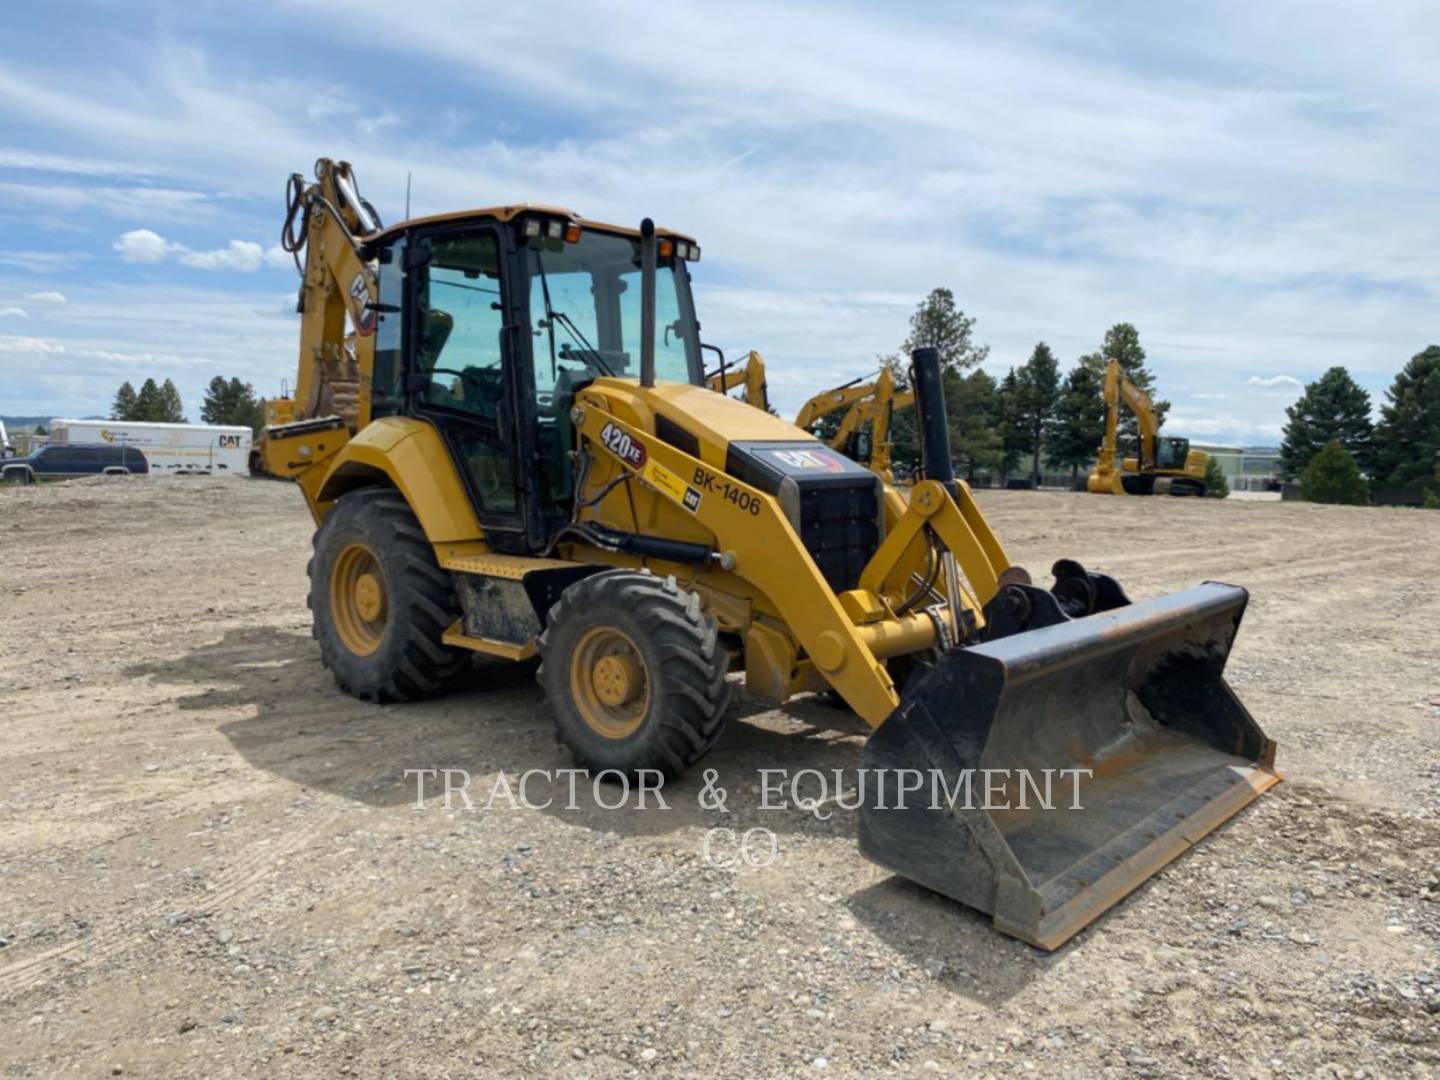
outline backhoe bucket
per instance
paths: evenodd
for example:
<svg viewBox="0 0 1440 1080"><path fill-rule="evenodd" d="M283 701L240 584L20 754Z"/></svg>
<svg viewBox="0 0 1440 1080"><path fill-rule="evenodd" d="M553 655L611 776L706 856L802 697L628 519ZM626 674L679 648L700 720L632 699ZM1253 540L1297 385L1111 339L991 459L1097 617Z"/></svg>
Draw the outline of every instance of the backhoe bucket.
<svg viewBox="0 0 1440 1080"><path fill-rule="evenodd" d="M992 915L997 929L1045 949L1056 948L1280 779L1273 767L1275 749L1223 679L1224 667L1248 597L1243 588L1209 583L1183 592L947 652L932 671L908 688L895 712L873 733L862 756L865 786L859 821L859 844L865 856L918 883Z"/></svg>

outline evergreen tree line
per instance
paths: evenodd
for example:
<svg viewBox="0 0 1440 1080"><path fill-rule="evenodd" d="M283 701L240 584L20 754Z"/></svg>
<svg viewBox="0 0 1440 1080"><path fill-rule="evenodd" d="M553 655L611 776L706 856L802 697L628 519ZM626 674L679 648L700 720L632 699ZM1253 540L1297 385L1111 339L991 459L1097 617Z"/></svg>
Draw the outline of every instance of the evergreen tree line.
<svg viewBox="0 0 1440 1080"><path fill-rule="evenodd" d="M1145 365L1146 354L1133 324L1117 323L1106 332L1098 349L1082 356L1062 378L1058 359L1044 341L1037 343L1027 361L998 380L979 366L990 350L974 341L974 319L956 307L952 290L937 287L918 306L910 321L910 332L896 353L879 358L902 386L908 385L908 354L918 347L932 346L940 352L952 454L959 469L972 481L979 472L1005 477L1025 475L1038 482L1044 463L1052 468L1069 469L1073 479L1094 461L1105 431L1103 385L1106 362L1113 357L1135 384L1153 396L1154 375ZM891 420L895 463L915 469L921 454L914 410L903 410ZM1119 429L1121 451L1138 443L1137 421L1126 409L1121 411ZM1168 401L1154 401L1161 423L1170 406Z"/></svg>
<svg viewBox="0 0 1440 1080"><path fill-rule="evenodd" d="M1395 377L1380 410L1379 423L1371 422L1371 397L1342 366L1331 367L1318 379L1306 385L1300 398L1288 408L1281 449L1281 472L1287 479L1300 481L1303 497L1318 502L1365 503L1370 496L1440 506L1440 346L1432 345L1413 356Z"/></svg>
<svg viewBox="0 0 1440 1080"><path fill-rule="evenodd" d="M903 387L908 383L908 353L922 345L938 348L942 362L952 453L959 469L972 481L978 473L1039 478L1044 464L1069 471L1073 479L1093 463L1104 434L1103 380L1106 362L1114 357L1130 380L1154 398L1154 380L1135 326L1125 322L1110 327L1097 351L1082 355L1062 379L1056 356L1046 343L1038 342L1027 361L998 380L979 367L990 349L974 340L975 319L956 307L952 291L937 287L918 306L899 352L879 358ZM1440 506L1440 346L1431 345L1413 357L1395 377L1377 423L1372 423L1370 397L1342 367L1333 367L1309 386L1287 413L1280 469L1283 478L1300 481L1304 497L1315 501L1360 503L1373 496ZM914 469L921 458L914 410L903 410L891 421L895 463ZM1128 409L1120 409L1119 452L1134 455L1138 440L1137 422ZM1217 460L1210 459L1206 482L1217 495L1227 491ZM1153 400L1161 424L1171 403Z"/></svg>
<svg viewBox="0 0 1440 1080"><path fill-rule="evenodd" d="M123 382L114 396L109 419L138 422L187 423L180 394L170 378L158 385L153 378L146 378L138 393L129 381ZM257 434L264 424L263 406L254 393L252 385L237 378L226 379L218 375L209 382L200 412L202 421L206 424L248 426Z"/></svg>

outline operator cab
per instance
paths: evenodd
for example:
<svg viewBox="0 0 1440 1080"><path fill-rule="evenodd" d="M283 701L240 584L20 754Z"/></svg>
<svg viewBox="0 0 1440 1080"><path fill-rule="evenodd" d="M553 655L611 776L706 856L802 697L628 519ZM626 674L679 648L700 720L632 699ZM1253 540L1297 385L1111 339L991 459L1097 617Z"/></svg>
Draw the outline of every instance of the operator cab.
<svg viewBox="0 0 1440 1080"><path fill-rule="evenodd" d="M1190 440L1183 437L1159 437L1155 440L1156 454L1154 468L1168 470L1183 470L1186 465L1189 452Z"/></svg>
<svg viewBox="0 0 1440 1080"><path fill-rule="evenodd" d="M575 393L597 377L638 378L640 361L641 247L639 232L584 221L567 212L528 207L412 221L395 227L369 241L379 270L372 416L401 415L423 417L437 428L456 461L487 536L500 550L539 551L570 517L574 490L570 412ZM699 258L699 247L691 238L665 233L657 240L655 361L657 380L704 385L701 345L686 264Z"/></svg>

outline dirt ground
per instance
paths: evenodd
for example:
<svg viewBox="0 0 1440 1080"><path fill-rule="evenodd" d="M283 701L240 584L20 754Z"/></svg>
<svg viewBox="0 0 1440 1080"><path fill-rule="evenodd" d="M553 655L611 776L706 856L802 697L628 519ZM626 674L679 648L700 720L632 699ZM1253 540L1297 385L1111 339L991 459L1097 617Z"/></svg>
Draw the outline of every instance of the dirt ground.
<svg viewBox="0 0 1440 1080"><path fill-rule="evenodd" d="M557 796L548 810L481 808L498 775L567 767L529 667L483 667L460 693L420 705L373 707L340 695L320 666L304 601L311 526L296 490L275 481L83 481L0 493L0 1076L328 1076L916 1074L1386 1077L1440 1073L1440 514L1419 511L1010 492L981 493L982 505L1015 560L1040 575L1062 554L1117 575L1138 599L1214 578L1248 586L1253 598L1229 667L1231 684L1275 740L1288 781L1168 868L1062 950L1049 955L999 935L983 917L891 876L857 854L853 813L761 812L757 768L854 767L864 731L858 720L807 697L777 711L737 694L729 729L702 767L718 769L729 813L700 808L701 769L664 792L671 809L602 811L585 785L571 811L562 788L531 783L531 801ZM708 828L774 829L779 857L766 869L735 865L729 844L701 851ZM436 783L417 810L415 769L468 769L477 809L446 811Z"/></svg>

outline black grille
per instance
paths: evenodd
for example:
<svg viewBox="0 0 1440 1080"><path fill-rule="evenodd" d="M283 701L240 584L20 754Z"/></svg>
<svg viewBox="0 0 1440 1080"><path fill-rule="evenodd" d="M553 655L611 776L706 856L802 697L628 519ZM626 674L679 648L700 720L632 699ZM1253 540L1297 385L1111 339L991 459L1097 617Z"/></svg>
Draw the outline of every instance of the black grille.
<svg viewBox="0 0 1440 1080"><path fill-rule="evenodd" d="M801 539L829 585L836 593L858 587L861 572L878 547L877 502L875 482L868 480L854 486L800 488Z"/></svg>
<svg viewBox="0 0 1440 1080"><path fill-rule="evenodd" d="M798 442L732 443L727 452L727 471L736 478L772 494L779 494L783 482L792 481L799 493L800 539L832 589L838 592L856 588L862 570L879 545L879 484L868 470L816 441Z"/></svg>

